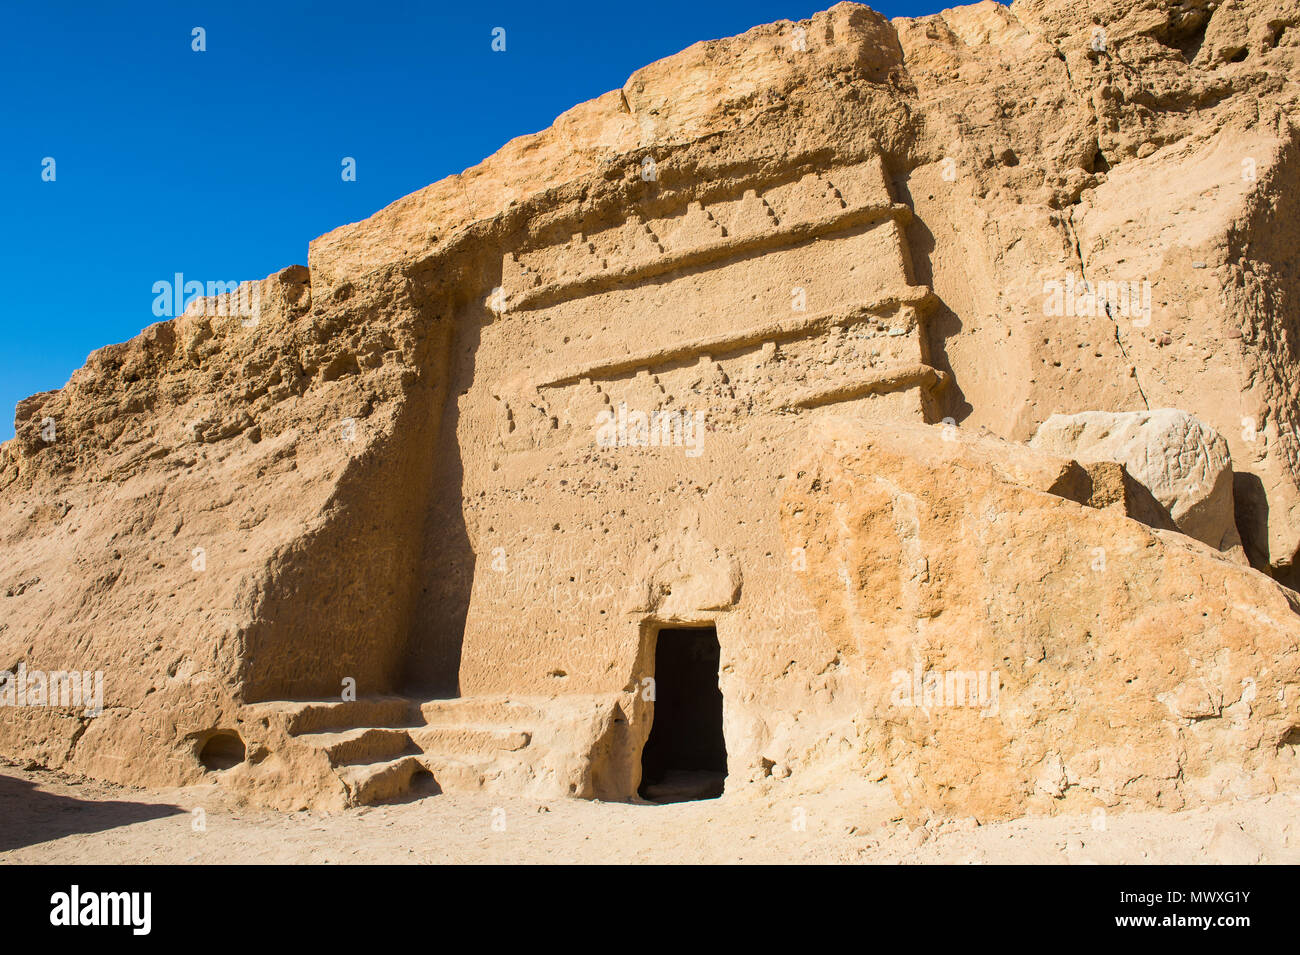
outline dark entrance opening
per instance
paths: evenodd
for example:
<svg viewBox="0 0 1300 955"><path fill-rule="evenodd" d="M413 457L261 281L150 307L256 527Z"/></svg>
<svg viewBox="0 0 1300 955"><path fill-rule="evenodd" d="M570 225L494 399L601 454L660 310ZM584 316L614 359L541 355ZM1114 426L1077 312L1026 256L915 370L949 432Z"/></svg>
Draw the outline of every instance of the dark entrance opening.
<svg viewBox="0 0 1300 955"><path fill-rule="evenodd" d="M199 760L206 770L210 772L224 771L242 763L246 757L246 746L237 732L230 730L216 730L210 734L204 743L198 755Z"/></svg>
<svg viewBox="0 0 1300 955"><path fill-rule="evenodd" d="M691 629L661 629L656 638L654 682L655 695L651 731L642 753L642 781L638 795L649 801L660 803L715 798L721 795L727 770L722 720L723 698L719 687L720 647L715 627Z"/></svg>

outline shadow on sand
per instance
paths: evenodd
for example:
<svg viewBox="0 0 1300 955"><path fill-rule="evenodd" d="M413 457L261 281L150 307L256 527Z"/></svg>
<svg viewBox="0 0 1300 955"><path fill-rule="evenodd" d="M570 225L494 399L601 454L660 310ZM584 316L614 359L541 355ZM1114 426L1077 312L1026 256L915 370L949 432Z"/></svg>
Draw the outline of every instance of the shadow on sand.
<svg viewBox="0 0 1300 955"><path fill-rule="evenodd" d="M184 813L185 809L174 805L115 801L84 800L43 792L33 781L0 774L0 852L10 851L76 834L101 832L143 821Z"/></svg>

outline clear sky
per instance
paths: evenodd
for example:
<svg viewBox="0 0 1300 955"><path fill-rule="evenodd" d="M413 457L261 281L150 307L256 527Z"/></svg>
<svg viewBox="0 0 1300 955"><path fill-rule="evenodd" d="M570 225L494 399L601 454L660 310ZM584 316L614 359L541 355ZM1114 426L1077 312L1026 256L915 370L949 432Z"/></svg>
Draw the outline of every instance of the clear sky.
<svg viewBox="0 0 1300 955"><path fill-rule="evenodd" d="M155 320L153 284L178 272L205 282L256 279L306 259L308 241L338 225L362 219L405 194L476 163L515 136L544 129L561 111L623 84L630 72L701 40L736 34L762 22L807 18L831 0L650 0L502 3L371 0L47 2L4 1L0 9L0 371L0 441L13 437L13 406L24 396L61 387L92 349L129 339ZM926 0L881 0L871 5L887 16L926 14L956 4ZM356 159L356 181L341 178L344 156ZM492 51L493 29L505 28L505 52ZM204 29L206 51L193 51L195 27Z"/></svg>

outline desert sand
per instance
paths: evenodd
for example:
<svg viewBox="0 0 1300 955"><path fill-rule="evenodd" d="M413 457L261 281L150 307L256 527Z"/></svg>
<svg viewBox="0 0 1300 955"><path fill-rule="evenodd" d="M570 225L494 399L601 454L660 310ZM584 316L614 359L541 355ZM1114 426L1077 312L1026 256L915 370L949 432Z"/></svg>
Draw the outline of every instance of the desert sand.
<svg viewBox="0 0 1300 955"><path fill-rule="evenodd" d="M1173 814L1152 811L1108 814L1102 822L1091 814L1055 815L977 826L970 820L912 829L901 821L888 786L858 783L843 790L786 798L755 794L665 805L638 805L567 799L542 800L463 793L332 813L308 810L292 813L231 805L216 785L148 791L9 765L0 769L0 864L363 864L640 863L765 864L830 863L901 864L1300 864L1300 797L1293 794L1246 798L1229 804ZM204 808L203 831L195 831L195 808Z"/></svg>

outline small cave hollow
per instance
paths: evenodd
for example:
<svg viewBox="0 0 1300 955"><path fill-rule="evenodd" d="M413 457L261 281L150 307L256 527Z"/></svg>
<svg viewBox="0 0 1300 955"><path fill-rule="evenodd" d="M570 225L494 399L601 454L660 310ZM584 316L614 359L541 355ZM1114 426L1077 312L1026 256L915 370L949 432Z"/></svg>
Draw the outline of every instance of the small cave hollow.
<svg viewBox="0 0 1300 955"><path fill-rule="evenodd" d="M198 759L206 771L211 772L225 771L244 762L246 757L246 746L239 734L232 730L215 730L207 735L198 751Z"/></svg>

